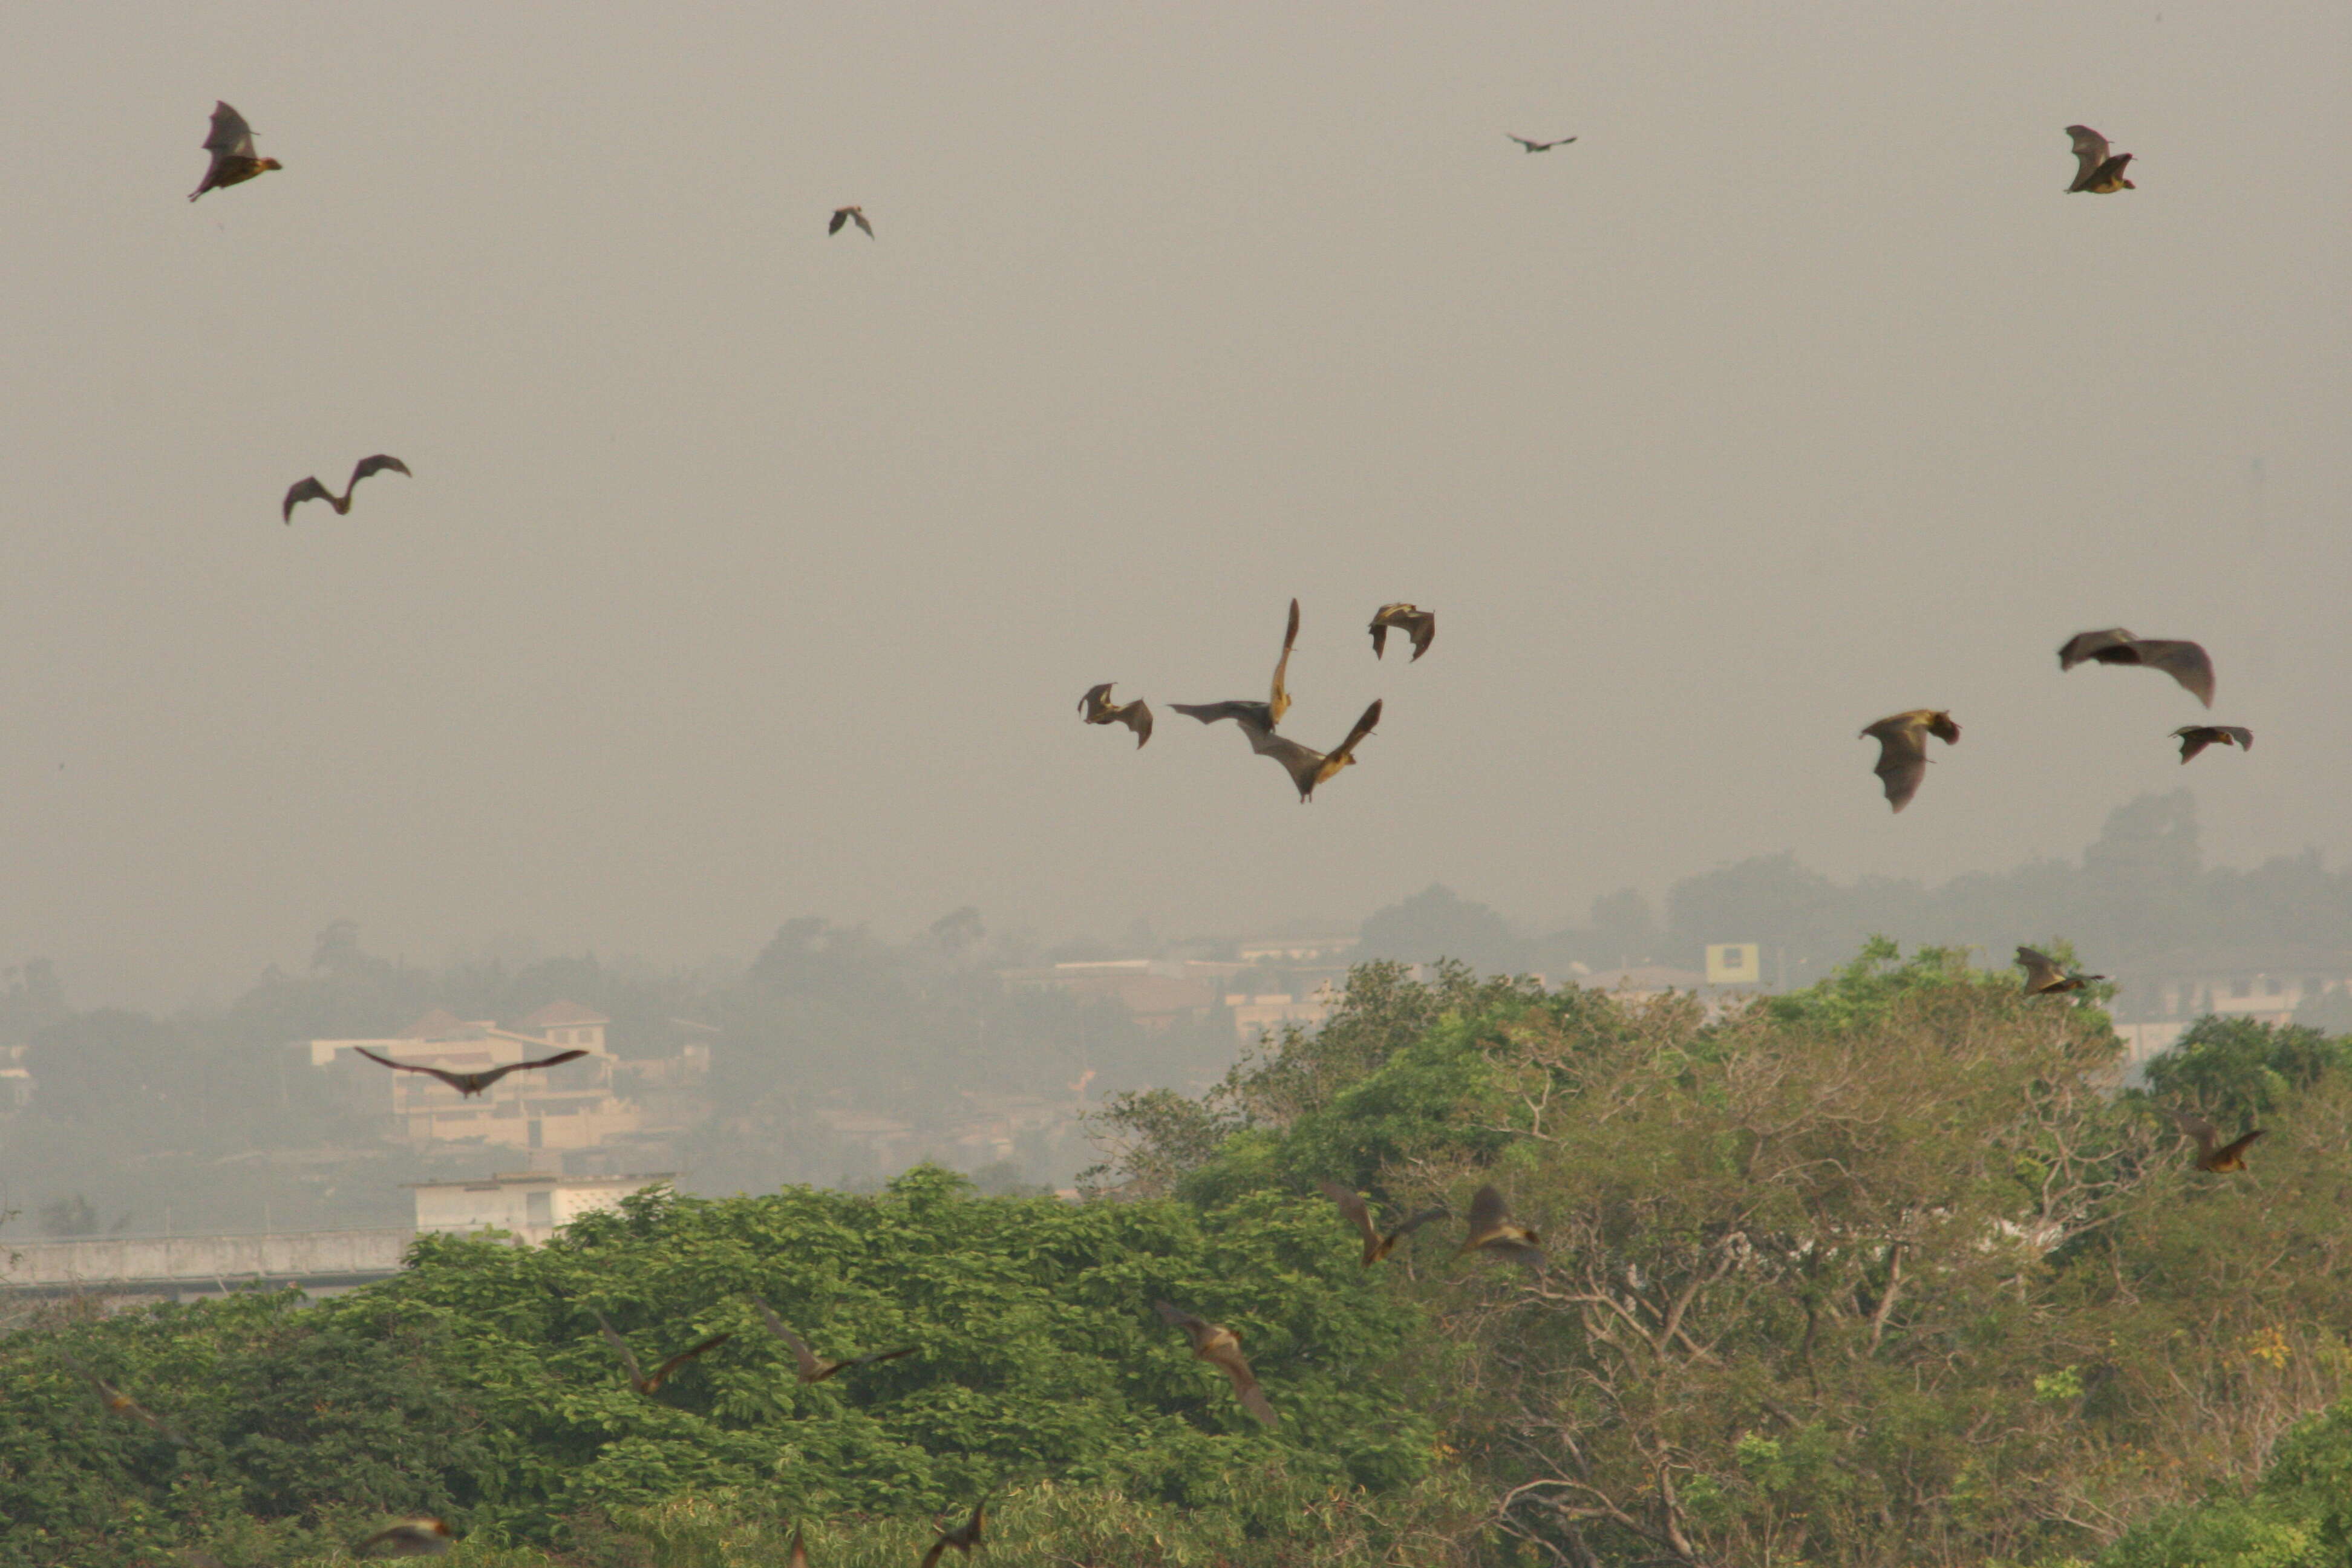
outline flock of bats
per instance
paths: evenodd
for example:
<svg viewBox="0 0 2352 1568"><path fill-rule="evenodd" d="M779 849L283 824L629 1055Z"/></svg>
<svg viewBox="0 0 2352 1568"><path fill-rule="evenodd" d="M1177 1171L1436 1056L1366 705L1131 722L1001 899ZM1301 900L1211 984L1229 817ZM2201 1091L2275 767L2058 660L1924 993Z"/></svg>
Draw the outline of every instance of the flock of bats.
<svg viewBox="0 0 2352 1568"><path fill-rule="evenodd" d="M1288 773L1303 802L1357 759L1355 752L1381 719L1382 701L1372 701L1336 749L1320 752L1277 732L1291 703L1284 679L1301 621L1295 598L1267 699L1171 706L1207 725L1231 719L1257 755L1272 757ZM2087 661L2161 669L2210 708L2214 668L2196 642L2138 638L2120 627L2079 634L2059 650L2062 671ZM1893 810L1901 812L1925 780L1927 737L1956 744L1960 729L1947 710L1916 710L1881 719L1860 731L1881 744L1875 770ZM1244 1410L1269 1426L1279 1419L1243 1353L1239 1333L1162 1300L1154 1304L1162 1321L1186 1333L1193 1355L1225 1375ZM204 144L212 160L191 201L284 166L257 153L252 128L233 107L218 101ZM1539 1233L1512 1220L1500 1190L1487 1184L1473 1197L1460 1253L1488 1252L1540 1268L1545 1262ZM1448 1215L1443 1206L1421 1210L1382 1231L1362 1195L1333 1181L1322 1190L1362 1236L1364 1268L1383 1260L1413 1229ZM2124 175L2133 154L2111 154L2106 139L2084 125L2066 127L2079 167L2068 193L2109 194L2137 187ZM913 1345L824 1362L761 1300L751 1299L766 1325L792 1352L803 1384L916 1352ZM442 1520L415 1518L359 1542L354 1554L379 1558L436 1555L449 1552L455 1537ZM598 1326L636 1393L651 1398L680 1367L729 1342L731 1332L711 1336L645 1372L628 1343L599 1312ZM481 1093L508 1074L558 1066L589 1054L577 1049L471 1073L394 1061L361 1047L361 1054L392 1069L427 1074L467 1097ZM401 458L380 453L359 460L340 496L313 476L295 483L284 495L280 520L289 524L296 505L317 499L347 516L357 482L379 472L412 473ZM1416 662L1434 642L1435 615L1409 603L1391 603L1378 609L1369 626L1374 655L1381 658L1391 629L1409 637ZM2210 1172L2244 1171L2243 1150L2263 1132L2257 1128L2225 1144L2210 1121L2177 1113L2176 1123L2198 1144L2198 1166ZM1152 736L1152 712L1144 700L1114 704L1108 681L1089 689L1078 704L1087 724L1126 724L1140 748ZM67 1356L68 1365L90 1384L105 1410L143 1424L174 1445L188 1441L175 1427ZM2069 974L2045 954L2020 946L2029 995L2074 992L2105 976ZM2250 748L2251 731L2232 725L2190 725L2174 731L2184 763L2214 743ZM920 1567L933 1568L947 1549L968 1555L982 1542L986 1501L962 1525L940 1530ZM872 239L876 231L859 205L834 210L826 232L835 236L851 223ZM1576 136L1541 142L1512 134L1508 138L1531 154L1570 144ZM190 1568L220 1568L217 1559L194 1552L184 1557ZM808 1568L798 1531L791 1546L793 1568Z"/></svg>

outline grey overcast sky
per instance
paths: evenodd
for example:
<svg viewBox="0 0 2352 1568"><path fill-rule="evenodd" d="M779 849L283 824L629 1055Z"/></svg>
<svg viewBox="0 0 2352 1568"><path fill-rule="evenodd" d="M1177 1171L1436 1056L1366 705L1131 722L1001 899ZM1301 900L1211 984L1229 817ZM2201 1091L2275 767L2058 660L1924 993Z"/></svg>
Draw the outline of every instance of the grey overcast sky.
<svg viewBox="0 0 2352 1568"><path fill-rule="evenodd" d="M782 918L812 911L901 932L963 902L1040 931L1255 931L1313 910L1351 919L1438 879L1537 928L1579 920L1592 896L1784 848L1827 873L1928 879L2079 850L2117 803L2189 781L2214 857L2349 851L2347 297L2352 8L2343 5L21 5L0 18L0 107L20 154L0 167L5 541L0 962L52 955L76 999L169 1003L306 959L316 929L348 915L373 949L429 958L500 932L677 962L756 950ZM1286 732L1328 747L1375 695L1388 710L1356 767L1306 807L1228 725L1204 731L1165 704L1261 694L1291 595L1306 607ZM2207 643L2221 674L2214 721L2252 725L2260 744L2179 769L2166 733L2205 712L2159 676L2054 666L2064 636L2114 623ZM1900 817L1878 797L1861 724L1914 705L1950 707L1967 731ZM286 170L189 205L214 100L235 103ZM313 503L279 526L285 487L383 449L415 470L365 481L349 519ZM2132 194L2065 196L2074 121L2137 154ZM1105 679L1161 710L1150 748L1076 721L1077 694ZM1372 661L1364 623L1390 598L1438 610L1431 656ZM855 201L879 235L824 233ZM1529 157L1505 132L1579 142Z"/></svg>

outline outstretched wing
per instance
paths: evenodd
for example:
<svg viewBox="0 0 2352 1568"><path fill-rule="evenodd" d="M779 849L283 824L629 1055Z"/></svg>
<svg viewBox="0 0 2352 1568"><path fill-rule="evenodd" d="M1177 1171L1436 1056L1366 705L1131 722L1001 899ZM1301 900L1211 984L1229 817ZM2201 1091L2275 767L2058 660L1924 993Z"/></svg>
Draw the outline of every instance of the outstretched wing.
<svg viewBox="0 0 2352 1568"><path fill-rule="evenodd" d="M2215 672L2207 651L2197 642L2174 639L2149 639L2135 643L2138 664L2163 670L2208 707L2211 707L2215 688Z"/></svg>
<svg viewBox="0 0 2352 1568"><path fill-rule="evenodd" d="M1335 1181L1326 1180L1320 1184L1321 1191L1360 1231L1365 1243L1365 1266L1373 1261L1373 1252L1382 1239L1372 1221L1366 1200L1353 1190Z"/></svg>
<svg viewBox="0 0 2352 1568"><path fill-rule="evenodd" d="M1375 700L1362 714L1339 746L1322 759L1315 776L1315 783L1327 782L1352 760L1352 754L1361 741L1370 734L1380 720L1383 704L1381 700ZM1312 785L1307 785L1307 792L1311 794Z"/></svg>
<svg viewBox="0 0 2352 1568"><path fill-rule="evenodd" d="M1203 1352L1203 1359L1210 1361L1228 1376L1244 1408L1262 1423L1270 1426L1278 1425L1278 1416L1265 1394L1238 1344L1229 1339L1220 1338Z"/></svg>
<svg viewBox="0 0 2352 1568"><path fill-rule="evenodd" d="M2025 989L2029 994L2037 994L2054 984L2063 983L2064 976L2057 964L2044 953L2021 944L2017 949L2014 963L2026 968Z"/></svg>
<svg viewBox="0 0 2352 1568"><path fill-rule="evenodd" d="M1267 704L1245 700L1230 700L1224 701L1203 704L1171 703L1172 710L1193 718L1205 724L1230 719L1245 728L1254 725L1270 730L1273 721L1269 715Z"/></svg>
<svg viewBox="0 0 2352 1568"><path fill-rule="evenodd" d="M209 132L203 146L217 157L225 155L233 158L250 158L256 155L252 129L241 115L224 100L216 100L216 106L211 116Z"/></svg>
<svg viewBox="0 0 2352 1568"><path fill-rule="evenodd" d="M2250 729L2241 726L2225 726L2214 727L2221 733L2230 737L2242 751L2250 751L2253 737Z"/></svg>
<svg viewBox="0 0 2352 1568"><path fill-rule="evenodd" d="M2073 150L2078 161L2078 174L2067 189L2068 194L2084 191L2089 187L2100 168L2107 160L2109 144L2106 139L2087 126L2077 124L2065 128L2072 140Z"/></svg>
<svg viewBox="0 0 2352 1568"><path fill-rule="evenodd" d="M562 1064L590 1054L584 1049L575 1048L544 1058L505 1065L487 1069L475 1075L477 1091L486 1089L509 1074L520 1071L541 1068ZM456 1080L444 1074L444 1078L454 1084ZM414 1070L435 1071L431 1068Z"/></svg>
<svg viewBox="0 0 2352 1568"><path fill-rule="evenodd" d="M1423 1226L1446 1218L1449 1213L1444 1206L1432 1206L1415 1214L1402 1222L1382 1241L1390 1247Z"/></svg>
<svg viewBox="0 0 2352 1568"><path fill-rule="evenodd" d="M1117 719L1128 725L1136 735L1138 750L1148 742L1152 732L1153 721L1151 711L1144 700L1137 700L1118 710Z"/></svg>
<svg viewBox="0 0 2352 1568"><path fill-rule="evenodd" d="M359 1054L394 1069L422 1073L433 1077L463 1093L471 1092L461 1077L439 1068L422 1065L400 1063L375 1054L362 1047L354 1047Z"/></svg>
<svg viewBox="0 0 2352 1568"><path fill-rule="evenodd" d="M788 1327L765 1301L755 1296L751 1299L772 1331L784 1342L794 1354L799 1380L806 1384L821 1381L827 1373L827 1369L820 1363L805 1342Z"/></svg>
<svg viewBox="0 0 2352 1568"><path fill-rule="evenodd" d="M850 215L847 208L836 210L832 216L827 227L828 236L837 234L845 225Z"/></svg>
<svg viewBox="0 0 2352 1568"><path fill-rule="evenodd" d="M1300 611L1298 602L1294 596L1290 603L1282 652L1273 675L1267 706L1271 724L1278 724L1292 703L1286 686L1286 666L1300 627Z"/></svg>
<svg viewBox="0 0 2352 1568"><path fill-rule="evenodd" d="M2126 628L2114 627L2080 633L2069 638L2057 652L2062 671L2069 670L2076 665L2097 658L2104 652L2133 644L2137 639Z"/></svg>
<svg viewBox="0 0 2352 1568"><path fill-rule="evenodd" d="M411 471L400 458L385 454L377 454L363 458L355 465L346 491L362 479L377 473L389 470L412 477Z"/></svg>
<svg viewBox="0 0 2352 1568"><path fill-rule="evenodd" d="M1874 771L1882 780L1885 795L1894 812L1900 813L1915 795L1924 780L1927 765L1925 727L1903 715L1878 721L1865 729L1862 734L1879 740L1882 751Z"/></svg>
<svg viewBox="0 0 2352 1568"><path fill-rule="evenodd" d="M1416 660L1425 653L1433 642L1435 625L1434 611L1416 611L1403 619L1403 627L1412 637L1413 648L1412 659Z"/></svg>
<svg viewBox="0 0 2352 1568"><path fill-rule="evenodd" d="M1101 716L1109 706L1108 696L1115 683L1106 682L1091 687L1080 699L1077 706L1087 716L1087 722L1095 723L1108 721Z"/></svg>
<svg viewBox="0 0 2352 1568"><path fill-rule="evenodd" d="M1507 1205L1498 1188L1492 1184L1482 1186L1474 1195L1469 1211L1467 1223L1471 1245L1475 1245L1481 1237L1491 1233L1508 1218Z"/></svg>
<svg viewBox="0 0 2352 1568"><path fill-rule="evenodd" d="M1199 1333L1209 1327L1204 1321L1163 1300L1155 1300L1155 1310L1164 1321L1185 1331L1188 1335L1197 1339Z"/></svg>
<svg viewBox="0 0 2352 1568"><path fill-rule="evenodd" d="M282 521L290 524L290 512L297 504L309 500L323 500L332 503L335 498L314 475L296 483L286 492L282 508Z"/></svg>
<svg viewBox="0 0 2352 1568"><path fill-rule="evenodd" d="M874 229L862 211L853 210L850 215L856 226L870 238L874 237Z"/></svg>
<svg viewBox="0 0 2352 1568"><path fill-rule="evenodd" d="M845 1368L856 1368L880 1363L913 1354L918 1347L909 1346L871 1352L851 1358L839 1364Z"/></svg>
<svg viewBox="0 0 2352 1568"><path fill-rule="evenodd" d="M1242 726L1258 754L1270 756L1288 773L1303 799L1310 795L1327 758L1325 754L1286 737L1257 731L1246 723Z"/></svg>
<svg viewBox="0 0 2352 1568"><path fill-rule="evenodd" d="M1507 133L1507 138L1529 152L1539 151L1538 143L1513 133Z"/></svg>
<svg viewBox="0 0 2352 1568"><path fill-rule="evenodd" d="M2255 1141L2265 1134L2266 1130L2257 1129L2248 1131L2230 1143L2214 1152L2210 1158L2210 1163L2219 1168L2241 1163L2242 1152Z"/></svg>
<svg viewBox="0 0 2352 1568"><path fill-rule="evenodd" d="M617 1332L601 1312L594 1312L602 1335L622 1362L631 1384L643 1388L646 1384L638 1362L629 1345Z"/></svg>
<svg viewBox="0 0 2352 1568"><path fill-rule="evenodd" d="M2185 764L2220 739L2217 730L2213 727L2186 726L2173 732L2174 737L2180 742L2180 762Z"/></svg>
<svg viewBox="0 0 2352 1568"><path fill-rule="evenodd" d="M657 1390L678 1369L688 1363L728 1342L732 1337L730 1332L723 1332L673 1355L660 1364L646 1382L646 1388L648 1393Z"/></svg>

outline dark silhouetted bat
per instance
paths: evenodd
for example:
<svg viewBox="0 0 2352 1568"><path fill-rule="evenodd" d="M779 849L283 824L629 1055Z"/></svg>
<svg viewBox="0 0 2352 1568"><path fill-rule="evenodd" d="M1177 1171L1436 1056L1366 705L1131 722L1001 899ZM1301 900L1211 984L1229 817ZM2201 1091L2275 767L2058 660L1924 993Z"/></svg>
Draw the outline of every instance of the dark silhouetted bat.
<svg viewBox="0 0 2352 1568"><path fill-rule="evenodd" d="M828 235L837 234L847 223L852 222L871 239L875 232L859 205L849 205L836 209L832 215L827 228Z"/></svg>
<svg viewBox="0 0 2352 1568"><path fill-rule="evenodd" d="M2124 174L2134 154L2110 155L2108 140L2088 127L2077 123L2065 128L2078 161L2078 174L2066 189L2068 193L2110 194L2137 187Z"/></svg>
<svg viewBox="0 0 2352 1568"><path fill-rule="evenodd" d="M2062 672L2085 662L2143 667L2164 671L2210 708L2216 685L2213 667L2204 648L2195 642L2173 639L2140 639L2121 627L2076 634L2058 650Z"/></svg>
<svg viewBox="0 0 2352 1568"><path fill-rule="evenodd" d="M1948 710L1916 710L1893 715L1876 721L1859 731L1858 738L1874 738L1880 742L1881 753L1874 770L1882 781L1885 796L1895 812L1901 812L1916 793L1925 777L1927 763L1926 739L1931 733L1949 744L1957 743L1961 732Z"/></svg>
<svg viewBox="0 0 2352 1568"><path fill-rule="evenodd" d="M362 1047L353 1047L358 1053L386 1067L400 1070L426 1074L459 1090L462 1096L469 1097L479 1094L504 1077L513 1072L548 1068L568 1062L588 1055L588 1050L573 1048L542 1059L515 1063L470 1072L454 1072L436 1068L412 1064L403 1064L377 1055Z"/></svg>
<svg viewBox="0 0 2352 1568"><path fill-rule="evenodd" d="M2105 980L2106 976L2099 974L2067 974L2047 954L2020 944L2013 962L2026 970L2024 988L2028 995L2051 994L2080 990L2091 982Z"/></svg>
<svg viewBox="0 0 2352 1568"><path fill-rule="evenodd" d="M1423 1225L1447 1216L1443 1206L1427 1208L1406 1218L1392 1230L1383 1234L1373 1223L1366 1198L1340 1184L1328 1180L1321 1183L1321 1190L1359 1230L1364 1241L1360 1267L1368 1268L1388 1256L1404 1237Z"/></svg>
<svg viewBox="0 0 2352 1568"><path fill-rule="evenodd" d="M1370 705L1339 747L1327 754L1279 735L1252 733L1253 749L1277 761L1291 776L1303 805L1310 800L1315 788L1355 763L1354 752L1361 741L1370 733L1381 717L1382 702L1377 699ZM1245 733L1253 731L1253 724L1246 718L1239 721Z"/></svg>
<svg viewBox="0 0 2352 1568"><path fill-rule="evenodd" d="M2219 1144L2220 1133L2211 1122L2199 1116L2176 1111L2171 1114L2180 1131L2194 1140L2198 1146L2197 1165L2200 1170L2214 1173L2242 1172L2248 1169L2242 1155L2248 1146L2264 1134L2265 1129L2251 1129L2228 1144Z"/></svg>
<svg viewBox="0 0 2352 1568"><path fill-rule="evenodd" d="M955 1549L968 1560L972 1550L982 1542L985 1506L984 1501L975 1507L968 1521L953 1530L942 1531L921 1561L920 1568L934 1568L944 1552L950 1548Z"/></svg>
<svg viewBox="0 0 2352 1568"><path fill-rule="evenodd" d="M377 1558L421 1557L446 1554L452 1550L454 1540L447 1525L438 1519L420 1518L401 1522L362 1542L353 1549L355 1556Z"/></svg>
<svg viewBox="0 0 2352 1568"><path fill-rule="evenodd" d="M209 190L226 187L257 177L260 173L282 169L282 164L275 159L257 157L253 132L242 116L225 101L217 101L204 146L213 156L202 183L188 198L192 203Z"/></svg>
<svg viewBox="0 0 2352 1568"><path fill-rule="evenodd" d="M1369 626L1376 658L1383 657L1386 632L1392 626L1411 637L1413 649L1412 659L1417 661L1433 641L1435 624L1434 612L1421 610L1409 603L1395 603L1381 606Z"/></svg>
<svg viewBox="0 0 2352 1568"><path fill-rule="evenodd" d="M673 1373L685 1364L729 1341L732 1333L719 1333L672 1356L658 1365L650 1376L644 1374L632 1350L601 1313L594 1313L604 1339L622 1362L629 1382L637 1392L648 1397L654 1395Z"/></svg>
<svg viewBox="0 0 2352 1568"><path fill-rule="evenodd" d="M338 515L349 515L353 489L361 479L382 471L395 471L404 475L412 473L403 461L388 455L378 454L362 459L355 467L344 492L340 497L331 491L314 476L294 484L287 493L282 505L282 521L290 525L290 512L296 505L310 500L327 500Z"/></svg>
<svg viewBox="0 0 2352 1568"><path fill-rule="evenodd" d="M1136 734L1138 750L1150 738L1153 722L1152 714L1145 701L1139 699L1123 705L1112 704L1108 697L1116 683L1102 683L1092 688L1082 697L1078 705L1085 715L1085 723L1103 725L1123 722Z"/></svg>
<svg viewBox="0 0 2352 1568"><path fill-rule="evenodd" d="M1473 1197L1467 1222L1467 1237L1455 1255L1475 1250L1490 1251L1538 1268L1546 1262L1539 1232L1511 1220L1505 1199L1496 1185L1483 1185Z"/></svg>
<svg viewBox="0 0 2352 1568"><path fill-rule="evenodd" d="M1573 135L1555 141L1539 142L1507 132L1507 138L1522 146L1527 153L1532 153L1548 151L1553 148L1573 142L1578 139Z"/></svg>
<svg viewBox="0 0 2352 1568"><path fill-rule="evenodd" d="M2174 731L2172 737L2180 741L2180 761L2184 764L2212 744L2235 745L2242 750L2250 750L2252 739L2252 731L2242 726L2185 726Z"/></svg>
<svg viewBox="0 0 2352 1568"><path fill-rule="evenodd" d="M766 1302L756 1296L750 1298L772 1332L786 1343L796 1357L798 1381L805 1384L821 1383L844 1371L914 1354L915 1346L872 1352L835 1362L820 1361L803 1340L786 1325Z"/></svg>

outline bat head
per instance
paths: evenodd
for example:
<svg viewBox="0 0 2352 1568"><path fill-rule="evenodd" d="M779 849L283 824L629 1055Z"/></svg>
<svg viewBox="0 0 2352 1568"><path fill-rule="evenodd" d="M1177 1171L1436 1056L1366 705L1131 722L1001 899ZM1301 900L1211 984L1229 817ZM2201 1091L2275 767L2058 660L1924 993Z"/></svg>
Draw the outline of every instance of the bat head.
<svg viewBox="0 0 2352 1568"><path fill-rule="evenodd" d="M285 166L278 160L271 157L266 157L259 160L257 166L258 171L266 171L281 170Z"/></svg>

